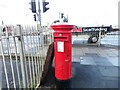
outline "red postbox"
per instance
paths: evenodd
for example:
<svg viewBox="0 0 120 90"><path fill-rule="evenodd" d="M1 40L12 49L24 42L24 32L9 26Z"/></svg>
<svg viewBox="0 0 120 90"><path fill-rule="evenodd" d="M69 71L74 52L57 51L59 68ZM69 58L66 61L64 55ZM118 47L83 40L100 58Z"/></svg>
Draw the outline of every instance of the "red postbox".
<svg viewBox="0 0 120 90"><path fill-rule="evenodd" d="M51 28L54 29L54 48L55 62L54 61L55 67L55 75L56 79L61 80L69 80L72 76L72 35L71 31L74 27L74 25L60 24L58 25L51 25Z"/></svg>

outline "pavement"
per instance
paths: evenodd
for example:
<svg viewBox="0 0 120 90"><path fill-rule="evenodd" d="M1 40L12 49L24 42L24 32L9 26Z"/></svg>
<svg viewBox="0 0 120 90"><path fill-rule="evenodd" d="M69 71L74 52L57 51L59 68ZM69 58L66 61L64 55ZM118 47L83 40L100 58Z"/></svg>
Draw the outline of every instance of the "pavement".
<svg viewBox="0 0 120 90"><path fill-rule="evenodd" d="M99 47L94 45L90 46L86 45L73 45L72 56L72 77L70 81L69 82L69 89L71 88L75 89L73 88L116 88L120 87L119 83L118 82L120 79L120 73L119 75L120 70L119 66L120 62L117 60L119 60L118 51L119 51L118 47L114 46L106 46L102 45ZM52 68L51 71L50 70L46 79L46 81L42 87L41 85L42 90L44 88L52 88L57 86L56 84L56 80L54 76L54 68Z"/></svg>
<svg viewBox="0 0 120 90"><path fill-rule="evenodd" d="M75 45L77 46L73 46L73 77L71 81L72 81L71 87L74 88L118 88L118 78L120 78L120 75L118 73L120 69L118 67L119 64L118 59L118 49L117 47L113 47L101 46L100 47L94 46L83 46ZM78 83L80 84L77 84Z"/></svg>

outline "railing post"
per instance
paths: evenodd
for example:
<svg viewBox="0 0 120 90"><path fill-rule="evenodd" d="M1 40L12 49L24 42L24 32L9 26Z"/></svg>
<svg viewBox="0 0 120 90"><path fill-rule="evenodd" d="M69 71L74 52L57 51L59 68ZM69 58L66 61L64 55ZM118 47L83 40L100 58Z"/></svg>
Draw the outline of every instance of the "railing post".
<svg viewBox="0 0 120 90"><path fill-rule="evenodd" d="M26 79L25 68L25 63L24 60L25 62L24 56L23 43L22 39L23 41L22 33L21 28L22 30L21 25L18 25L19 29L18 43L20 55L20 60L21 70L22 76L23 88L26 88L27 87L26 83Z"/></svg>
<svg viewBox="0 0 120 90"><path fill-rule="evenodd" d="M2 31L0 31L0 47L2 58L3 65L4 69L5 75L6 80L7 88L9 90L10 87L8 77L8 73L6 65L4 53L2 40ZM1 82L1 89L3 85ZM2 66L2 65L1 64L1 66ZM2 70L2 67L1 68ZM2 76L1 75L1 77L2 77Z"/></svg>
<svg viewBox="0 0 120 90"><path fill-rule="evenodd" d="M2 77L2 63L0 63L0 77ZM2 31L0 27L0 42L2 38ZM0 90L2 90L2 82L0 82ZM0 55L2 51L0 47ZM0 46L1 47L2 47L1 43Z"/></svg>
<svg viewBox="0 0 120 90"><path fill-rule="evenodd" d="M97 42L98 46L100 46L101 42L101 29L99 32L98 44Z"/></svg>

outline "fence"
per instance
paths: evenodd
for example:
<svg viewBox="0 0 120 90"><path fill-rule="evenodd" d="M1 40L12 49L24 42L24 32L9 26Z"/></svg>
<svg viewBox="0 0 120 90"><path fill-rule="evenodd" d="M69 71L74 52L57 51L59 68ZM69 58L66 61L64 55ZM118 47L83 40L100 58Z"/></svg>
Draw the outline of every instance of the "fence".
<svg viewBox="0 0 120 90"><path fill-rule="evenodd" d="M16 25L18 26L10 26L12 27L5 26L5 28L0 27L0 62L1 66L0 68L2 72L1 71L1 76L0 81L2 85L1 84L1 88L32 88L30 89L37 87L40 83L41 76L43 69L43 67L47 51L49 45L52 41L52 34L51 30L44 28L40 29L42 30L37 30L37 28L36 27L26 26Z"/></svg>

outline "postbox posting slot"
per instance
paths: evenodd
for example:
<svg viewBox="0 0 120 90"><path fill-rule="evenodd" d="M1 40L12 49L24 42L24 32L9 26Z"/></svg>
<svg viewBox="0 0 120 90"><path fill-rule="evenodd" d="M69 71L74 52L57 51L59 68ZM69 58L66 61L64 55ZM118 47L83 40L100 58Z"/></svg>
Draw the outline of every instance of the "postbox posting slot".
<svg viewBox="0 0 120 90"><path fill-rule="evenodd" d="M54 40L57 41L55 40L65 41L69 41L68 36L54 36Z"/></svg>

